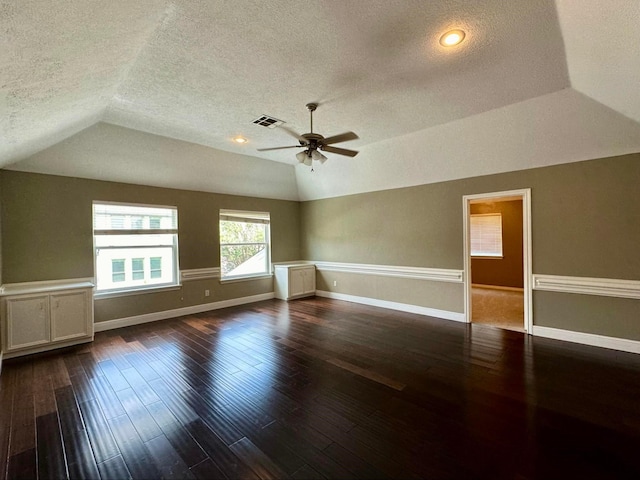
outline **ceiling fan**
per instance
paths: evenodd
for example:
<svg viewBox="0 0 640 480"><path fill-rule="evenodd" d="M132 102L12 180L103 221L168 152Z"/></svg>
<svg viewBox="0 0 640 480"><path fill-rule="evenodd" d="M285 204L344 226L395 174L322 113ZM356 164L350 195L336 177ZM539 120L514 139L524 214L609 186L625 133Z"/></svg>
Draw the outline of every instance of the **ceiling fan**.
<svg viewBox="0 0 640 480"><path fill-rule="evenodd" d="M299 162L308 166L312 166L312 160L317 160L324 163L328 158L319 151L328 152L351 157L355 157L358 153L358 151L331 146L334 144L360 138L354 132L347 132L326 138L319 134L313 132L313 113L318 107L318 103L308 103L306 106L310 113L310 133L306 133L301 135L292 130L282 126L279 127L294 137L299 141L299 145L276 147L258 149L258 151L266 151L290 148L304 148L306 149L296 154L296 157Z"/></svg>

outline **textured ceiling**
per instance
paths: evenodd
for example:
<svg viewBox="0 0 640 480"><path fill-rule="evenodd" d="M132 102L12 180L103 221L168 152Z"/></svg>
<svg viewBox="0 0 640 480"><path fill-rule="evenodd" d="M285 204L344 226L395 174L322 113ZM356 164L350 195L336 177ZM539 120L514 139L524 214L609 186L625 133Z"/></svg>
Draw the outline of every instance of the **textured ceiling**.
<svg viewBox="0 0 640 480"><path fill-rule="evenodd" d="M176 167L159 169L147 183L220 192L218 183L202 184L218 172L229 174L243 164L252 174L227 184L228 193L252 194L246 184L253 177L274 179L271 190L260 189L260 196L314 198L518 169L533 165L582 160L597 154L624 153L640 147L639 33L640 3L636 0L486 0L470 2L463 0L356 0L190 1L0 0L0 28L4 44L0 51L0 167L141 183L133 172L155 167L151 156L134 154L154 138L102 127L77 134L98 121L213 148L208 152L194 146L175 156ZM309 131L306 102L320 102L313 129L327 136L353 129L361 138L343 146L362 150L355 160L332 155L321 178L310 181L308 168L274 164L271 160L293 165L295 150L259 153L255 149L296 143L285 132L252 125L252 120L263 114L273 115L301 134ZM136 169L121 157L112 162L96 154L106 134L130 139ZM589 143L577 131L563 136L568 113L594 116L582 130L589 133ZM437 43L442 32L455 27L464 29L468 36L460 46L447 49ZM459 163L450 142L460 143L460 152L475 151L468 139L476 137L482 162ZM550 147L527 164L517 160L543 141ZM509 129L508 148L499 148L500 130ZM389 160L402 165L402 175L390 175ZM230 142L238 134L250 140L243 146ZM87 138L54 146L75 134ZM533 138L530 132L547 135L549 139Z"/></svg>

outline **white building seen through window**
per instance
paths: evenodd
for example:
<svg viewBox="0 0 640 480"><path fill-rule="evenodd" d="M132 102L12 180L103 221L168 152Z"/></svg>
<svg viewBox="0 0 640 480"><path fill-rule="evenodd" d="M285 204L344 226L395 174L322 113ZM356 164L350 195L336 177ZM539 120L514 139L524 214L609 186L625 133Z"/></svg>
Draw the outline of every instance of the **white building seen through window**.
<svg viewBox="0 0 640 480"><path fill-rule="evenodd" d="M174 285L178 285L178 253L177 208L171 207L114 204L93 202L93 213L96 279L98 292L114 292Z"/></svg>

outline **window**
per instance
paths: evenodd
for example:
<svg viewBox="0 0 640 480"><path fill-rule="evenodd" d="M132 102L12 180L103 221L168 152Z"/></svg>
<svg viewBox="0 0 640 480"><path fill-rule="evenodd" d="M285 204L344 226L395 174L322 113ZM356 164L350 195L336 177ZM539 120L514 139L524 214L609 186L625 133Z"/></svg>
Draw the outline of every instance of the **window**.
<svg viewBox="0 0 640 480"><path fill-rule="evenodd" d="M151 257L150 260L150 278L154 279L155 278L161 278L162 274L162 266L161 268L162 261L162 257Z"/></svg>
<svg viewBox="0 0 640 480"><path fill-rule="evenodd" d="M159 229L161 224L161 217L153 216L149 219L151 229Z"/></svg>
<svg viewBox="0 0 640 480"><path fill-rule="evenodd" d="M159 207L102 203L93 203L93 216L97 291L103 293L178 285L178 252L177 207Z"/></svg>
<svg viewBox="0 0 640 480"><path fill-rule="evenodd" d="M143 227L144 217L138 216L132 216L131 219L131 228L134 229L142 229Z"/></svg>
<svg viewBox="0 0 640 480"><path fill-rule="evenodd" d="M270 274L270 233L269 229L270 223L270 214L262 212L249 212L225 210L221 210L219 219L221 276L224 279L243 277L249 277Z"/></svg>
<svg viewBox="0 0 640 480"><path fill-rule="evenodd" d="M145 275L144 268L144 258L132 258L132 280L143 280Z"/></svg>
<svg viewBox="0 0 640 480"><path fill-rule="evenodd" d="M470 215L471 256L480 257L502 257L503 253L502 246L502 218L500 213L493 213L489 214L476 214Z"/></svg>
<svg viewBox="0 0 640 480"><path fill-rule="evenodd" d="M111 259L112 269L112 282L114 283L119 282L123 282L125 279L125 259Z"/></svg>

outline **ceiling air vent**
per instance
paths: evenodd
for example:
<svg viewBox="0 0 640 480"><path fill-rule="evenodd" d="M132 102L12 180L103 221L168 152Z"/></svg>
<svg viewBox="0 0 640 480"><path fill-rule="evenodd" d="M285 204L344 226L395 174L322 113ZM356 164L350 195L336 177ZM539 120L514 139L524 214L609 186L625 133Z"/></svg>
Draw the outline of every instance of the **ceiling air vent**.
<svg viewBox="0 0 640 480"><path fill-rule="evenodd" d="M270 128L274 128L281 125L286 123L273 117L271 117L267 115L262 115L262 116L253 121L252 123Z"/></svg>

